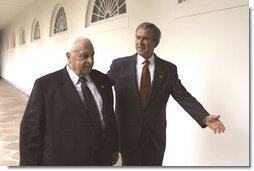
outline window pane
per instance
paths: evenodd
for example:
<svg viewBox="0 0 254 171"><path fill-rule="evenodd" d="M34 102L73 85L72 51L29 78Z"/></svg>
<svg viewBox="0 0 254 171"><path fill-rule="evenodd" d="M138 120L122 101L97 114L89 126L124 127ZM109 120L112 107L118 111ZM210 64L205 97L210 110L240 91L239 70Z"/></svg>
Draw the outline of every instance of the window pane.
<svg viewBox="0 0 254 171"><path fill-rule="evenodd" d="M125 0L95 0L95 1L92 13L91 22L92 23L109 18L122 14L126 13L126 5Z"/></svg>

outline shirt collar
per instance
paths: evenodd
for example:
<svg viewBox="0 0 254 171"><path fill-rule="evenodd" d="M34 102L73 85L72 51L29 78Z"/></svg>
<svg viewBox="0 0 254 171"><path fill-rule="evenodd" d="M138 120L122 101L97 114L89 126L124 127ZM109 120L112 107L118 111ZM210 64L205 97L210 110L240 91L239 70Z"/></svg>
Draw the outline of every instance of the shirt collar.
<svg viewBox="0 0 254 171"><path fill-rule="evenodd" d="M142 65L143 65L143 62L147 59L144 58L138 54L137 57L137 64ZM149 58L146 60L149 60L150 64L154 64L154 54Z"/></svg>
<svg viewBox="0 0 254 171"><path fill-rule="evenodd" d="M68 66L70 65L67 65L66 69L67 67L67 71L74 85L78 84L79 82L79 76L77 76L73 70ZM88 75L85 77L88 82L91 82L91 79L89 75Z"/></svg>

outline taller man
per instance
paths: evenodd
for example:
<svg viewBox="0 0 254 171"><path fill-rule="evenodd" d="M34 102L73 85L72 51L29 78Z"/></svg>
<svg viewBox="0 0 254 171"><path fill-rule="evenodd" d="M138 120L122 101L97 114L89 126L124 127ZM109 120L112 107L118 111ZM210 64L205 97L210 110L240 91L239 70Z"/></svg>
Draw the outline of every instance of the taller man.
<svg viewBox="0 0 254 171"><path fill-rule="evenodd" d="M116 116L119 130L120 146L120 151L122 155L123 165L148 166L162 165L166 141L166 105L170 95L191 115L202 128L209 127L216 133L224 132L225 128L223 124L219 119L219 115L210 115L203 107L184 87L178 77L177 72L177 66L158 57L154 52L160 41L161 33L159 29L152 23L141 23L136 30L136 40L135 44L137 53L131 56L115 59L112 63L108 74L114 86L116 97Z"/></svg>

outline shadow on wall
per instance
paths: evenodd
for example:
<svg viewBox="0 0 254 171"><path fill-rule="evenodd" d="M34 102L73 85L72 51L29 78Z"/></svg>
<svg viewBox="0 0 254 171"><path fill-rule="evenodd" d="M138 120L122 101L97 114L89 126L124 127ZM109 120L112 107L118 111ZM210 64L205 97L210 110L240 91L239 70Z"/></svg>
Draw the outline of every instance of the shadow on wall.
<svg viewBox="0 0 254 171"><path fill-rule="evenodd" d="M2 62L1 63L2 56L2 52L0 50L0 80L2 77L1 78L2 72L2 68L1 70L2 66L1 68Z"/></svg>
<svg viewBox="0 0 254 171"><path fill-rule="evenodd" d="M2 33L0 33L0 80L2 77L2 58L3 44Z"/></svg>

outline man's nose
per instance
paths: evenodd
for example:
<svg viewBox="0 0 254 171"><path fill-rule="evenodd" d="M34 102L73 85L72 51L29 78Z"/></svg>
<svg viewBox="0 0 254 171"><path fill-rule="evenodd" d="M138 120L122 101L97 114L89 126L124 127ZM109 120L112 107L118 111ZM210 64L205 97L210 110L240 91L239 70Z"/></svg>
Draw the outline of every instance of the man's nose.
<svg viewBox="0 0 254 171"><path fill-rule="evenodd" d="M90 64L93 62L93 56L89 56L87 59L87 63L91 63Z"/></svg>
<svg viewBox="0 0 254 171"><path fill-rule="evenodd" d="M138 45L143 45L144 43L143 39L139 39L138 41Z"/></svg>

